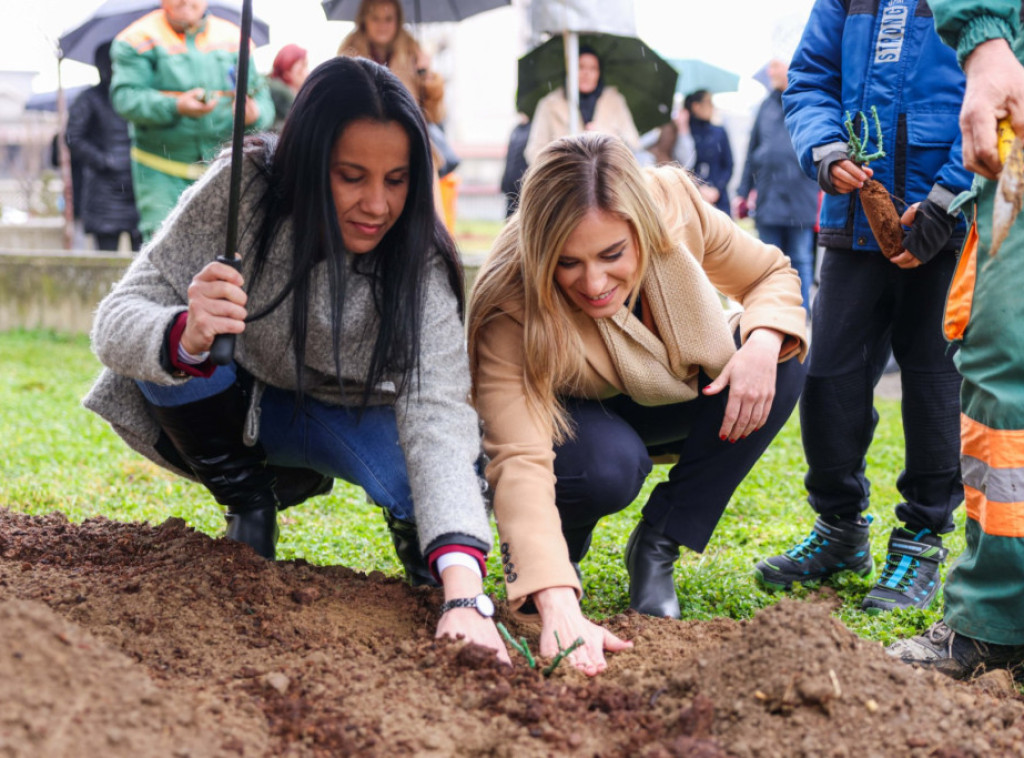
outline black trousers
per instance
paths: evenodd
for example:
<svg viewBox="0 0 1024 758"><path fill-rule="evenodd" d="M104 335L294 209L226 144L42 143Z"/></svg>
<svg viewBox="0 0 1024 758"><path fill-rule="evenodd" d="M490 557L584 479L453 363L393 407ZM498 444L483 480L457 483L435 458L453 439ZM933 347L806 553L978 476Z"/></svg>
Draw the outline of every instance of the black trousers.
<svg viewBox="0 0 1024 758"><path fill-rule="evenodd" d="M878 420L873 393L891 352L901 370L905 463L895 482L904 502L896 504L896 516L914 532L925 527L938 535L953 530L952 512L964 498L959 465L959 393L961 380L953 361L954 349L946 343L942 330L945 299L955 266L955 255L946 251L917 269L901 270L878 253L827 248L822 261L819 289L813 304L813 332L806 385L800 404L801 429L808 468L805 480L811 506L821 515L855 516L869 507L870 483L866 475L866 457Z"/></svg>
<svg viewBox="0 0 1024 758"><path fill-rule="evenodd" d="M555 448L556 502L569 545L575 536L591 529L600 518L626 508L637 496L652 466L651 455L679 454L679 461L671 468L667 481L657 484L643 510L643 518L676 542L698 552L705 548L733 493L791 415L803 386L805 367L794 359L778 364L776 395L767 421L762 428L735 443L718 438L728 398L728 389L716 396L701 396L689 402L651 407L639 405L624 395L603 401L568 398L565 402L576 428L575 438ZM698 386L705 387L711 380L701 372Z"/></svg>

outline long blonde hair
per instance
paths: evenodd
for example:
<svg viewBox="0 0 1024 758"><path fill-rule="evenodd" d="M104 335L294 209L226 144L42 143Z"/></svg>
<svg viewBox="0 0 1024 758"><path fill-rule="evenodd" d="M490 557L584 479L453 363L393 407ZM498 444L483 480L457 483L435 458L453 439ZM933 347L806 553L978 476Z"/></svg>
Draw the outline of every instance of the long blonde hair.
<svg viewBox="0 0 1024 758"><path fill-rule="evenodd" d="M590 133L556 140L545 147L523 177L519 208L501 232L474 285L469 306L468 344L474 380L478 374L477 337L489 320L500 315L503 304L522 303L524 335L524 387L528 405L539 419L551 420L556 443L572 436L572 428L558 396L578 388L584 375L585 358L582 340L573 325L573 307L555 282L555 269L566 240L591 208L616 215L629 225L637 247L638 263L637 288L644 277L651 256L668 253L674 246L632 152L620 139L606 134Z"/></svg>

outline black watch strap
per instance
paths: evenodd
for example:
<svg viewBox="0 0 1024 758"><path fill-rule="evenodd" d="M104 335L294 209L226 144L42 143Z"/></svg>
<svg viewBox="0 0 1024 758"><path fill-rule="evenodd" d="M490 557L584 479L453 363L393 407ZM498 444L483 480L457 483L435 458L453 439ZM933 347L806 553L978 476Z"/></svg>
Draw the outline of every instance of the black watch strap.
<svg viewBox="0 0 1024 758"><path fill-rule="evenodd" d="M491 618L494 614L495 609L494 604L490 597L485 594L479 594L474 597L452 599L442 603L439 610L441 615L452 609L461 608L473 608L482 616L486 618Z"/></svg>

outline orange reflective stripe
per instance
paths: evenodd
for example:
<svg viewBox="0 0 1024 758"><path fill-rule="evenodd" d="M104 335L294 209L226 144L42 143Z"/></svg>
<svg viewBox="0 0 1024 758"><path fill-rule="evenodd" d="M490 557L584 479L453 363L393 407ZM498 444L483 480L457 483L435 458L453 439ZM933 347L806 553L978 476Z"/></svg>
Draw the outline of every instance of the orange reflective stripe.
<svg viewBox="0 0 1024 758"><path fill-rule="evenodd" d="M976 489L965 484L965 506L968 517L978 522L985 534L995 536L1019 538L1024 537L1024 502L1007 503L991 501L986 498L985 494Z"/></svg>
<svg viewBox="0 0 1024 758"><path fill-rule="evenodd" d="M970 318L976 279L976 266L978 242L976 216L972 222L960 256L947 298L944 320L944 332L947 340L954 341L962 338Z"/></svg>
<svg viewBox="0 0 1024 758"><path fill-rule="evenodd" d="M1024 430L1000 430L991 428L972 419L961 413L961 449L962 455L970 456L981 461L991 468L1024 468Z"/></svg>
<svg viewBox="0 0 1024 758"><path fill-rule="evenodd" d="M1001 430L991 428L961 413L961 466L964 480L965 504L968 516L978 522L985 534L1006 537L1024 537L1024 429Z"/></svg>

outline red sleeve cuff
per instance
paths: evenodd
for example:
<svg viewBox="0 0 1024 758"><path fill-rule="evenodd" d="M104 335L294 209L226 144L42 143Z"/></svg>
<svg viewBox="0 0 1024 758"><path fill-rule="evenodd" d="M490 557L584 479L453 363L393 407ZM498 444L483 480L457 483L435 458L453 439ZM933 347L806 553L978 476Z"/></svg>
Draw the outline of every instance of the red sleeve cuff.
<svg viewBox="0 0 1024 758"><path fill-rule="evenodd" d="M450 553L461 552L475 559L479 565L483 577L487 577L486 562L486 555L480 550L469 546L459 545L444 545L431 552L428 557L428 563L431 573L440 584L441 578L436 568L436 561L443 555Z"/></svg>
<svg viewBox="0 0 1024 758"><path fill-rule="evenodd" d="M202 363L193 365L181 362L178 358L178 349L187 321L187 311L183 311L177 317L168 335L168 355L170 362L174 369L190 376L206 378L214 373L216 366L208 359Z"/></svg>

